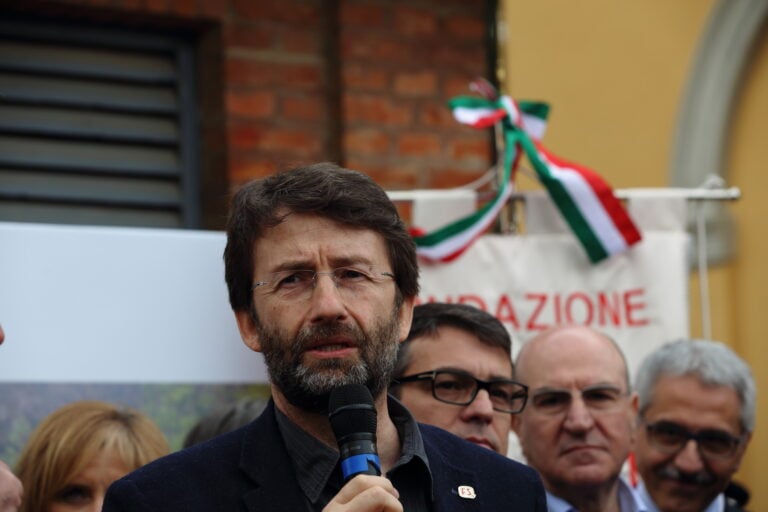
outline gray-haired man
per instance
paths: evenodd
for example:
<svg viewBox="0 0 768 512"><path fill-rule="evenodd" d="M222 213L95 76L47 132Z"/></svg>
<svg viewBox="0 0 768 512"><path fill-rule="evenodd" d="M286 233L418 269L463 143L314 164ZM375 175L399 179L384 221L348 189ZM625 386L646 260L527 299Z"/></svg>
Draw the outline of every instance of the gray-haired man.
<svg viewBox="0 0 768 512"><path fill-rule="evenodd" d="M673 512L718 512L739 510L725 498L723 493L738 468L754 429L755 413L755 384L748 365L725 345L719 342L702 340L680 340L661 347L645 358L637 373L636 390L639 396L636 454L638 469L642 477L640 493L652 511Z"/></svg>

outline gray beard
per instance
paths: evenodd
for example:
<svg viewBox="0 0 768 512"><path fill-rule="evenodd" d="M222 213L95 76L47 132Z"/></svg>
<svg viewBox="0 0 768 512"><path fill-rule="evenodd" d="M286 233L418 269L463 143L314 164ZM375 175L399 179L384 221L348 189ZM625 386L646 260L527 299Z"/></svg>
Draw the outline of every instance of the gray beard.
<svg viewBox="0 0 768 512"><path fill-rule="evenodd" d="M398 310L394 309L389 318L375 324L369 336L357 326L330 322L301 330L292 342L287 341L280 333L257 324L263 352L271 381L292 405L308 412L327 414L328 398L331 390L346 384L365 385L374 397L379 396L387 387L397 359L398 344ZM339 335L343 335L352 339L358 348L359 361L349 361L334 359L316 361L312 367L306 366L300 361L304 350L316 340Z"/></svg>

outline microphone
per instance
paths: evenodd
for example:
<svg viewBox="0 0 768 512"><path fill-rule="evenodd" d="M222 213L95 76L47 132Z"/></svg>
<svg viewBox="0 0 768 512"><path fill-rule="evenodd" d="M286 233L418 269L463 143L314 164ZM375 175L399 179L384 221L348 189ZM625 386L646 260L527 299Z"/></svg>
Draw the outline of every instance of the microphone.
<svg viewBox="0 0 768 512"><path fill-rule="evenodd" d="M339 447L342 473L345 483L358 474L381 475L381 466L376 447L376 437L377 413L373 403L372 395L366 386L357 384L349 384L332 390L329 397L328 408L331 425Z"/></svg>

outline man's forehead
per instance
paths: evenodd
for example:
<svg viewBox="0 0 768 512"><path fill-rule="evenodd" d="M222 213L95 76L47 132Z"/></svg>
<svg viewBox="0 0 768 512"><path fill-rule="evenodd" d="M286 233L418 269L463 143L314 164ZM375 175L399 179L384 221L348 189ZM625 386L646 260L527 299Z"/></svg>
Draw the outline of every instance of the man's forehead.
<svg viewBox="0 0 768 512"><path fill-rule="evenodd" d="M334 259L341 264L346 264L345 259L354 259L373 264L381 264L389 261L384 238L378 233L370 229L351 227L327 218L309 214L290 214L278 225L265 229L261 236L254 241L254 259L257 264L263 263L268 266L274 265L276 260L283 261L288 258L298 261L312 262L321 259Z"/></svg>
<svg viewBox="0 0 768 512"><path fill-rule="evenodd" d="M524 375L527 380L540 382L547 385L563 385L563 383L576 382L583 386L593 385L599 382L608 382L624 386L626 382L626 370L623 358L611 341L595 332L569 329L556 332L547 338L535 339L521 350L516 363L517 373Z"/></svg>

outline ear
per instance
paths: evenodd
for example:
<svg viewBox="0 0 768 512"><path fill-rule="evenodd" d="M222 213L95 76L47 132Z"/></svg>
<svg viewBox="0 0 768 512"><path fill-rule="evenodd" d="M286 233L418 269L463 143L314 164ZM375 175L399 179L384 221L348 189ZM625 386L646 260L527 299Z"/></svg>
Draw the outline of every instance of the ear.
<svg viewBox="0 0 768 512"><path fill-rule="evenodd" d="M630 438L631 446L634 448L637 441L637 433L639 426L638 418L639 404L639 397L637 392L632 392L629 397L628 414L629 418Z"/></svg>
<svg viewBox="0 0 768 512"><path fill-rule="evenodd" d="M638 415L639 409L639 396L636 392L632 392L630 396L630 404L629 406L632 417L632 422L636 421Z"/></svg>
<svg viewBox="0 0 768 512"><path fill-rule="evenodd" d="M253 320L252 314L247 310L242 310L234 312L235 315L242 342L252 350L257 352L261 352L260 341L258 331Z"/></svg>
<svg viewBox="0 0 768 512"><path fill-rule="evenodd" d="M399 309L399 341L402 342L406 339L410 331L412 320L415 297L405 297L402 304Z"/></svg>
<svg viewBox="0 0 768 512"><path fill-rule="evenodd" d="M737 452L737 456L735 458L735 466L733 469L734 472L739 469L741 462L752 436L752 432L748 432L744 441L739 448Z"/></svg>

